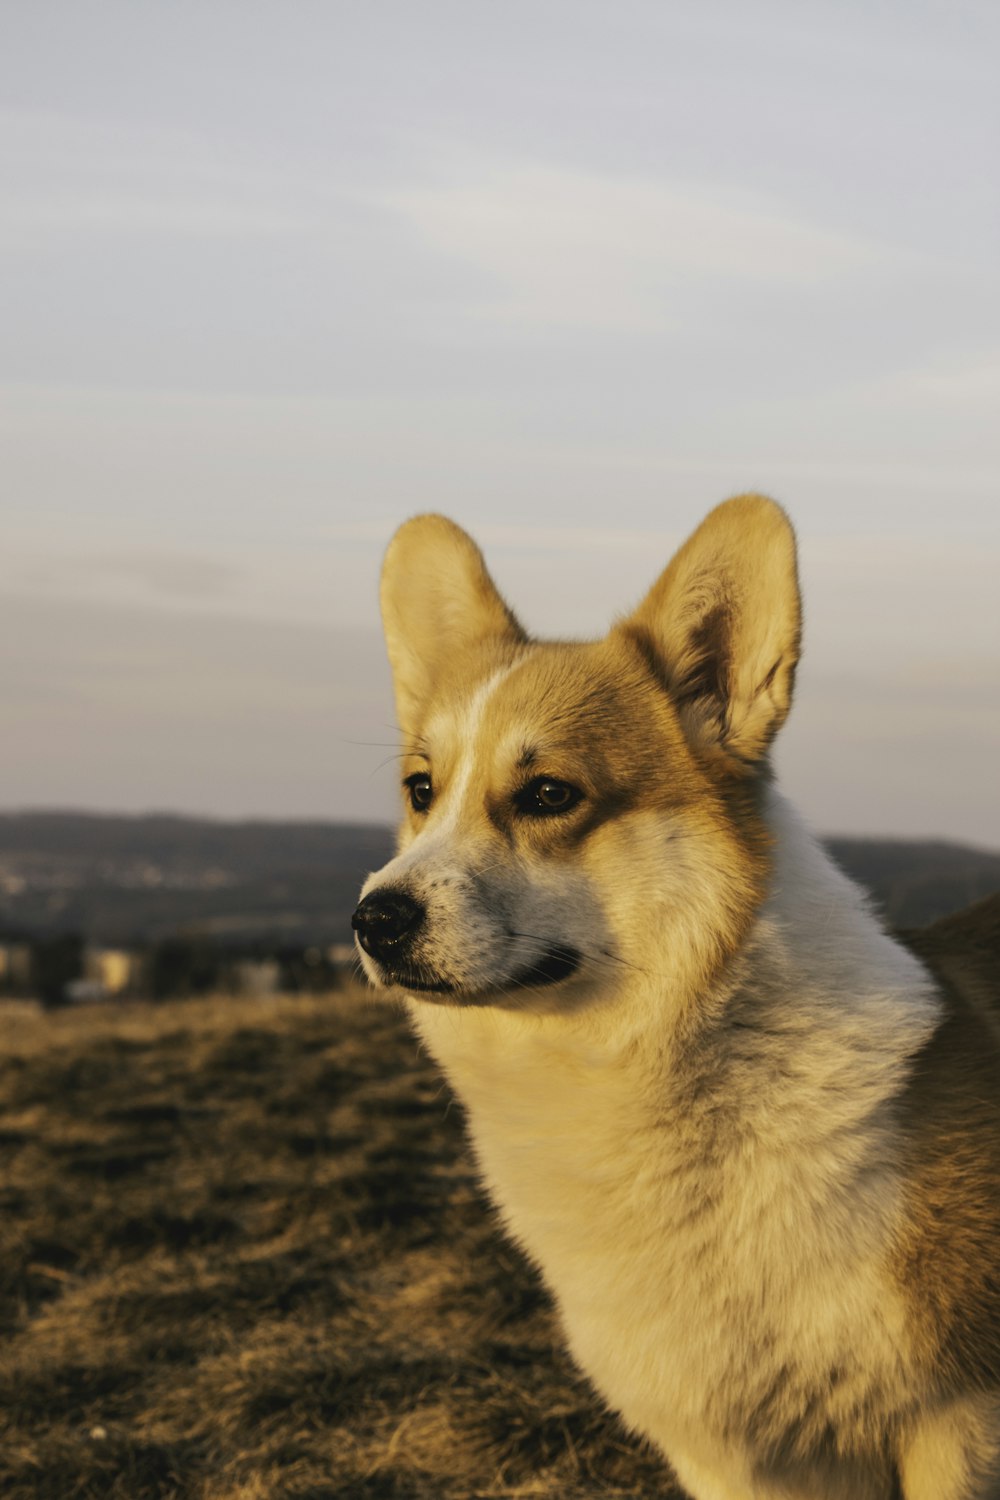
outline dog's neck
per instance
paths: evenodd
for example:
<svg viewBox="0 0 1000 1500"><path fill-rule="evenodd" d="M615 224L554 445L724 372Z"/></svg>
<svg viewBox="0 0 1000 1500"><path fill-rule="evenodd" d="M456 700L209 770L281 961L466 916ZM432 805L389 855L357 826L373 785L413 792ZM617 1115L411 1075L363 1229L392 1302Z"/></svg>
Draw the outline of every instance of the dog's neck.
<svg viewBox="0 0 1000 1500"><path fill-rule="evenodd" d="M773 858L770 888L735 971L740 975L729 1001L730 1016L755 1005L782 1012L791 1026L811 1003L833 1007L838 1018L861 1017L877 1011L885 1024L923 1023L937 1015L932 982L920 962L888 934L873 912L868 897L838 867L778 791L768 789L767 821L773 837Z"/></svg>
<svg viewBox="0 0 1000 1500"><path fill-rule="evenodd" d="M743 950L722 983L705 1024L675 1063L674 1094L692 1102L703 1096L725 1097L730 1114L780 1146L780 1133L793 1118L799 1140L811 1134L817 1142L851 1128L889 1104L904 1082L909 1060L931 1035L943 1012L934 982L916 958L885 932L862 892L836 865L779 794L769 792L768 822L775 839L771 887Z"/></svg>

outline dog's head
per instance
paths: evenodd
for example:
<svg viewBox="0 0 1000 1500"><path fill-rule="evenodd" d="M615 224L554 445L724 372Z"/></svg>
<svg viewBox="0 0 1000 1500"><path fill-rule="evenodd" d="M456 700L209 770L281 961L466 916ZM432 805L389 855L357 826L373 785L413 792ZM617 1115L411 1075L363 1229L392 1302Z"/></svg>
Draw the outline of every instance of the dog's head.
<svg viewBox="0 0 1000 1500"><path fill-rule="evenodd" d="M654 974L660 988L702 986L740 944L763 893L768 867L766 832L758 810L769 744L788 712L798 654L800 619L793 533L781 508L760 496L741 496L716 508L686 543L637 609L595 644L530 641L495 588L476 546L462 530L439 515L418 516L399 529L386 554L380 596L403 742L402 781L405 810L396 858L367 880L353 921L366 970L372 981L440 1002L570 1010Z"/></svg>

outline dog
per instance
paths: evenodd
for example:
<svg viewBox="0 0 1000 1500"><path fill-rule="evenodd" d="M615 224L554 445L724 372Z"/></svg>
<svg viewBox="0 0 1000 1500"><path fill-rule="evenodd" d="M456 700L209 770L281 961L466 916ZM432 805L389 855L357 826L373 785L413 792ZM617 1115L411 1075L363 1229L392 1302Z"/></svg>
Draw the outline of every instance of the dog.
<svg viewBox="0 0 1000 1500"><path fill-rule="evenodd" d="M474 542L447 518L423 514L402 525L387 550L381 582L382 613L403 742L404 817L396 857L366 881L352 924L372 984L404 997L413 1023L465 1104L478 1167L510 1233L536 1262L555 1297L571 1353L609 1405L663 1452L692 1500L988 1500L1000 1498L1000 1041L992 964L930 966L883 929L861 892L832 862L775 788L768 751L790 708L802 630L794 532L782 508L762 495L741 495L713 509L634 610L597 643L532 641L496 589Z"/></svg>

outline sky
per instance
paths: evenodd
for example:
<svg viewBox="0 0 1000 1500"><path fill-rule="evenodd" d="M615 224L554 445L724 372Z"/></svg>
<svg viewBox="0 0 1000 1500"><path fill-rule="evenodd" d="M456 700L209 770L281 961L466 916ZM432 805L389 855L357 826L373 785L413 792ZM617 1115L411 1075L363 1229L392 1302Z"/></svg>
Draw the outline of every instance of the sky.
<svg viewBox="0 0 1000 1500"><path fill-rule="evenodd" d="M781 500L797 526L805 600L805 652L792 714L775 751L780 780L819 831L947 837L1000 848L1000 96L1000 9L989 3L611 0L328 0L324 3L0 0L5 45L0 53L0 806L184 811L214 815L390 819L396 810L393 711L376 610L379 560L396 524L419 510L442 510L469 529L526 626L543 634L594 636L638 599L705 511L727 495L757 488Z"/></svg>

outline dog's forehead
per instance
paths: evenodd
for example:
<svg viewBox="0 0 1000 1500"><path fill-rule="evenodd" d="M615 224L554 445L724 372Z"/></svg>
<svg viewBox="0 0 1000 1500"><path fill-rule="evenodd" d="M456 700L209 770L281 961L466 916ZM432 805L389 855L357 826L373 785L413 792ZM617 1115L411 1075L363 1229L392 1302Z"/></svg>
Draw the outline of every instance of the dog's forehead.
<svg viewBox="0 0 1000 1500"><path fill-rule="evenodd" d="M594 755L604 745L610 750L619 743L623 734L651 735L663 712L660 696L645 674L601 643L538 644L528 648L517 660L485 673L437 706L427 722L426 735L431 747L478 751L477 757L526 760L554 751Z"/></svg>

